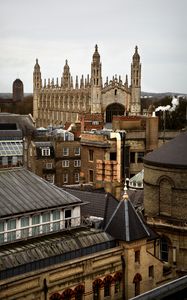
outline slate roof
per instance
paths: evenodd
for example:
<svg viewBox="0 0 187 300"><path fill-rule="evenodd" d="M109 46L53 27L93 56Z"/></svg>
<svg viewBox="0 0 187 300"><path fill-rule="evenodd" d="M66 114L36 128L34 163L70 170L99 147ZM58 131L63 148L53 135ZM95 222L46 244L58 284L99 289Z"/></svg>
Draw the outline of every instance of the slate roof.
<svg viewBox="0 0 187 300"><path fill-rule="evenodd" d="M64 187L62 188L71 194L82 200L87 205L81 206L81 211L83 216L94 216L102 218L104 218L107 223L109 219L113 213L119 203L119 202L112 194L108 193L106 194L104 190L98 190L100 191L94 190L88 191L75 189L75 188ZM140 208L141 211L143 208L143 190L128 190L127 192L131 200L131 202L135 208Z"/></svg>
<svg viewBox="0 0 187 300"><path fill-rule="evenodd" d="M129 242L132 241L145 238L150 238L151 235L147 227L137 213L131 202L128 198L128 195L126 195L126 199L121 199L116 209L108 222L105 227L105 231L107 232L118 240Z"/></svg>
<svg viewBox="0 0 187 300"><path fill-rule="evenodd" d="M8 216L13 215L50 208L67 206L72 205L78 204L82 204L82 201L76 197L48 182L31 172L23 168L14 168L12 169L0 169L0 217Z"/></svg>
<svg viewBox="0 0 187 300"><path fill-rule="evenodd" d="M36 129L33 121L31 115L23 115L8 113L0 113L0 123L9 124L7 123L16 124L17 127L17 131L20 130L22 131L23 136L34 133ZM15 134L15 132L16 130L9 130L9 132ZM8 130L5 131L8 133Z"/></svg>
<svg viewBox="0 0 187 300"><path fill-rule="evenodd" d="M150 153L147 154L144 158L144 163L146 164L158 166L162 166L170 168L177 168L182 169L187 168L187 131L180 134L176 137L163 145L159 148Z"/></svg>
<svg viewBox="0 0 187 300"><path fill-rule="evenodd" d="M82 190L73 189L69 188L65 188L65 190L69 192L71 194L82 200L82 201L87 204L81 207L81 209L82 215L86 217L87 216L95 216L101 218L107 217L105 218L107 218L111 216L114 210L117 206L119 202L118 201L118 200L109 193L99 192L94 191L90 192ZM108 212L106 217L106 206Z"/></svg>
<svg viewBox="0 0 187 300"><path fill-rule="evenodd" d="M0 257L0 280L34 271L45 268L54 268L54 265L75 259L87 255L96 254L94 253L116 247L116 243L113 237L104 232L93 229L80 228L78 231L77 229L67 231L62 234L58 234L45 236L38 239L28 240L17 243L11 244L11 248L9 245L1 246Z"/></svg>

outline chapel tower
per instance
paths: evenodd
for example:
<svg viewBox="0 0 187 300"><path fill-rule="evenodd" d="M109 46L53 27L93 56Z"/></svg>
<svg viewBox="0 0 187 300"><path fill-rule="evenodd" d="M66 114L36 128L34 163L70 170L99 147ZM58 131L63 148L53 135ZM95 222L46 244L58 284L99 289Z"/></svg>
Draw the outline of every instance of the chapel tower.
<svg viewBox="0 0 187 300"><path fill-rule="evenodd" d="M141 91L141 71L140 56L138 53L138 48L136 45L135 50L135 52L132 59L131 70L131 108L130 106L131 115L140 115L141 113L141 105L140 101Z"/></svg>
<svg viewBox="0 0 187 300"><path fill-rule="evenodd" d="M40 65L38 63L38 59L36 59L36 63L34 67L33 78L33 116L35 120L38 118L38 98L39 92L42 87L42 81L41 76Z"/></svg>
<svg viewBox="0 0 187 300"><path fill-rule="evenodd" d="M70 88L71 82L71 78L70 69L68 63L68 61L66 60L64 68L64 71L62 77L62 86L65 90L66 89Z"/></svg>
<svg viewBox="0 0 187 300"><path fill-rule="evenodd" d="M91 67L91 113L101 113L101 98L102 80L102 69L100 61L100 56L98 52L98 47L96 44L95 49L95 53L94 51Z"/></svg>

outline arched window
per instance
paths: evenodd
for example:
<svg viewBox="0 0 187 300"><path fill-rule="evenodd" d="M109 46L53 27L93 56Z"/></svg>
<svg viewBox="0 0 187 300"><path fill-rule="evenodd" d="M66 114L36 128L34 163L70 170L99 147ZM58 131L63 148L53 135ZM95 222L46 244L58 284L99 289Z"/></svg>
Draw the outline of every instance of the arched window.
<svg viewBox="0 0 187 300"><path fill-rule="evenodd" d="M139 295L140 293L140 281L142 280L142 276L138 273L137 273L134 278L133 281L133 282L135 286L135 296Z"/></svg>
<svg viewBox="0 0 187 300"><path fill-rule="evenodd" d="M67 289L62 293L61 298L63 300L71 300L74 294L73 290L68 288L69 289Z"/></svg>
<svg viewBox="0 0 187 300"><path fill-rule="evenodd" d="M100 300L100 290L103 284L102 280L100 279L96 279L93 283L93 300Z"/></svg>
<svg viewBox="0 0 187 300"><path fill-rule="evenodd" d="M121 282L122 278L122 273L121 272L117 272L114 276L113 278L114 282L114 290L115 294L119 293L120 291Z"/></svg>
<svg viewBox="0 0 187 300"><path fill-rule="evenodd" d="M108 276L104 278L103 282L104 286L104 297L106 297L110 296L111 292L111 286L112 280L112 276L108 275Z"/></svg>
<svg viewBox="0 0 187 300"><path fill-rule="evenodd" d="M83 299L84 291L85 290L83 285L79 285L74 289L75 299L76 300L82 300Z"/></svg>
<svg viewBox="0 0 187 300"><path fill-rule="evenodd" d="M60 294L56 292L52 294L49 299L52 300L61 300L62 299Z"/></svg>

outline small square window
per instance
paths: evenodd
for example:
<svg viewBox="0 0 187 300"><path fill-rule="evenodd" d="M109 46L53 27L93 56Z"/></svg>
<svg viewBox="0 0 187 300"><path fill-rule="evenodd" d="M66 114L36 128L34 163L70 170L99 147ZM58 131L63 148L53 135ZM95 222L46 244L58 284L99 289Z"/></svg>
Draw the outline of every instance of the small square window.
<svg viewBox="0 0 187 300"><path fill-rule="evenodd" d="M46 169L52 169L53 165L52 163L46 163Z"/></svg>

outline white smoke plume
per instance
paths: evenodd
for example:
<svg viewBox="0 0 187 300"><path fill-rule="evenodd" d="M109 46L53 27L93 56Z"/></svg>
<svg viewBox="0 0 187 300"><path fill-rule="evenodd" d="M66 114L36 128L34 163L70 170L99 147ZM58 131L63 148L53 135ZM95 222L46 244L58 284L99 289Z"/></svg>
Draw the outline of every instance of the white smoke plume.
<svg viewBox="0 0 187 300"><path fill-rule="evenodd" d="M160 111L171 111L169 112L175 111L176 108L179 104L179 100L177 96L177 98L173 96L173 98L171 102L171 105L161 106L157 107L155 110L155 112Z"/></svg>

